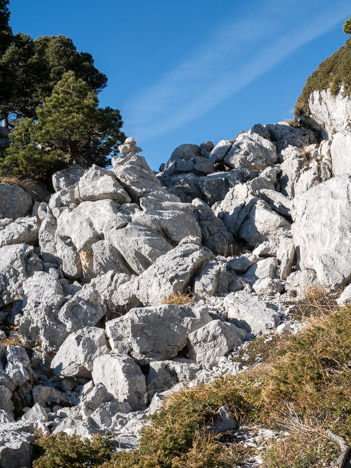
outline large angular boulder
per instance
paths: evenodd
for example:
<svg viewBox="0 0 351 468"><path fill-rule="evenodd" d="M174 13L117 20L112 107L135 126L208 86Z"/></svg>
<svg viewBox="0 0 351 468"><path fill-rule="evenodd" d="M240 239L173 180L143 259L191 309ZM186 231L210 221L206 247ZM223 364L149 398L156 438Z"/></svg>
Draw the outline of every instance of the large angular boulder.
<svg viewBox="0 0 351 468"><path fill-rule="evenodd" d="M246 336L246 332L233 324L224 322L220 320L214 320L188 335L188 347L189 351L188 355L190 359L194 359L198 363L205 367L207 367L218 359L218 357L223 356L233 349L234 346L241 344Z"/></svg>
<svg viewBox="0 0 351 468"><path fill-rule="evenodd" d="M35 215L34 217L18 218L13 222L7 225L7 226L0 230L0 248L6 245L23 244L36 245L38 241L39 229L40 226L38 218Z"/></svg>
<svg viewBox="0 0 351 468"><path fill-rule="evenodd" d="M334 288L348 283L351 278L351 238L350 234L351 228L351 175L345 174L331 179L314 187L294 200L294 222L292 226L293 239L298 253L298 264L301 270L312 270L316 272L318 282L325 287Z"/></svg>
<svg viewBox="0 0 351 468"><path fill-rule="evenodd" d="M47 344L53 345L60 341L60 337L64 334L65 327L58 319L58 311L65 301L61 283L47 272L36 272L33 276L25 281L23 285L24 297L22 305L22 315L17 316L16 320L21 334L29 341L33 343L40 341Z"/></svg>
<svg viewBox="0 0 351 468"><path fill-rule="evenodd" d="M273 124L265 125L269 133L271 141L274 142L279 153L290 145L298 148L302 148L311 144L317 143L314 133L310 130L302 127L291 126L289 122L284 121Z"/></svg>
<svg viewBox="0 0 351 468"><path fill-rule="evenodd" d="M28 216L31 212L32 206L32 199L30 195L24 190L20 186L4 183L0 183L0 219L10 218L14 220L20 217Z"/></svg>
<svg viewBox="0 0 351 468"><path fill-rule="evenodd" d="M214 163L218 163L222 161L232 148L233 146L233 142L229 140L222 140L218 142L218 143L212 150L209 156L210 161Z"/></svg>
<svg viewBox="0 0 351 468"><path fill-rule="evenodd" d="M195 212L194 215L200 226L203 244L208 248L216 255L230 256L234 250L234 241L232 236L222 221L216 216L209 206L199 199L195 199L192 204L195 208Z"/></svg>
<svg viewBox="0 0 351 468"><path fill-rule="evenodd" d="M270 135L267 129L260 125L256 125L248 132L240 134L236 139L233 146L224 158L224 163L231 168L246 168L254 170L262 170L271 165L277 162L276 146L270 140Z"/></svg>
<svg viewBox="0 0 351 468"><path fill-rule="evenodd" d="M125 354L108 354L98 357L94 360L92 373L94 384L103 383L108 391L120 402L128 402L133 410L138 410L146 406L147 400L146 385L145 378L140 368L133 359Z"/></svg>
<svg viewBox="0 0 351 468"><path fill-rule="evenodd" d="M69 335L59 349L51 363L51 367L55 374L68 377L90 377L93 366L94 359L109 352L109 350L106 345L105 333L103 329L92 327L84 327L83 329Z"/></svg>
<svg viewBox="0 0 351 468"><path fill-rule="evenodd" d="M197 297L207 297L215 295L222 295L239 290L243 288L242 282L238 277L225 258L221 257L216 257L215 259L209 260L207 264L200 274L194 279L194 292Z"/></svg>
<svg viewBox="0 0 351 468"><path fill-rule="evenodd" d="M22 298L23 294L23 282L35 271L42 269L42 261L33 253L34 248L25 244L20 244L16 245L9 245L0 248L0 307L11 303Z"/></svg>
<svg viewBox="0 0 351 468"><path fill-rule="evenodd" d="M75 165L60 171L55 172L52 177L52 182L55 192L58 192L64 189L77 183L84 173L85 169L79 165Z"/></svg>
<svg viewBox="0 0 351 468"><path fill-rule="evenodd" d="M62 212L57 221L57 227L56 236L63 238L70 238L72 241L77 251L86 250L90 249L93 243L102 238L105 226L110 220L117 216L119 206L115 201L109 200L99 200L97 201L85 201L81 203L73 210L67 209Z"/></svg>
<svg viewBox="0 0 351 468"><path fill-rule="evenodd" d="M7 347L6 354L6 360L5 373L10 379L11 383L10 386L13 391L17 386L21 386L30 379L31 375L31 370L30 361L28 356L24 348L19 346L13 346L11 345Z"/></svg>
<svg viewBox="0 0 351 468"><path fill-rule="evenodd" d="M154 202L155 209L147 209L144 211L139 211L132 215L130 223L126 226L117 230L110 229L107 233L106 238L109 244L119 251L132 272L139 274L143 272L149 267L161 256L167 253L185 237L192 235L197 237L201 236L201 230L193 215L193 207L190 205L168 202L162 203L160 200L157 205Z"/></svg>
<svg viewBox="0 0 351 468"><path fill-rule="evenodd" d="M15 317L21 333L29 343L40 342L43 350L48 351L56 351L63 342L69 333L75 332L86 326L94 326L103 316L105 312L101 304L100 295L93 285L88 284L78 289L72 297L66 299L60 281L46 272L37 272L24 283L24 298L22 306L22 314Z"/></svg>
<svg viewBox="0 0 351 468"><path fill-rule="evenodd" d="M230 294L224 298L224 306L226 318L239 326L256 335L270 332L278 325L280 316L276 309L253 295L240 290L239 292Z"/></svg>
<svg viewBox="0 0 351 468"><path fill-rule="evenodd" d="M199 238L187 237L180 242L178 246L159 258L146 270L141 275L130 282L129 290L145 305L153 305L160 304L163 299L167 298L173 293L184 293L190 284L191 280L201 272L209 259L213 258L213 254L208 249L201 247Z"/></svg>
<svg viewBox="0 0 351 468"><path fill-rule="evenodd" d="M153 172L148 165L144 157L136 155L132 153L128 156L120 157L114 157L111 162L113 166L112 170L116 175L118 179L126 189L128 193L132 198L135 201L151 192L156 191L161 189L161 185Z"/></svg>
<svg viewBox="0 0 351 468"><path fill-rule="evenodd" d="M79 181L75 190L76 198L82 201L87 201L85 200L93 201L107 199L114 200L120 205L131 202L131 200L129 196L117 179L117 178L113 172L95 165L93 165L90 169L86 171Z"/></svg>
<svg viewBox="0 0 351 468"><path fill-rule="evenodd" d="M208 322L210 318L206 312L200 313L188 306L179 307L175 305L161 305L154 307L136 308L129 311L125 316L106 322L106 332L112 349L120 353L129 354L136 359L143 363L147 363L153 360L171 359L176 356L181 349L185 347L188 334Z"/></svg>
<svg viewBox="0 0 351 468"><path fill-rule="evenodd" d="M190 144L185 144L176 148L173 152L169 161L165 165L163 169L162 178L171 176L182 173L190 173L190 172L201 175L206 175L214 172L214 167L212 162L208 158L209 153L203 148L202 155L199 146Z"/></svg>
<svg viewBox="0 0 351 468"><path fill-rule="evenodd" d="M149 366L149 371L147 375L147 386L149 398L151 400L155 393L163 392L171 388L179 382L190 381L194 379L201 368L201 366L197 365L191 360L178 358L177 360L173 361L168 360L151 362Z"/></svg>

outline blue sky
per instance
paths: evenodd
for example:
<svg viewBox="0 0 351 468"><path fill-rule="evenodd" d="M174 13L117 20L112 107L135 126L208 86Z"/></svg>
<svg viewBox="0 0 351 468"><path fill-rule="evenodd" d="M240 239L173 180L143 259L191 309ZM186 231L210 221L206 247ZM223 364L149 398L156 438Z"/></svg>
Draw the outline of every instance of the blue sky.
<svg viewBox="0 0 351 468"><path fill-rule="evenodd" d="M136 137L150 166L155 170L169 158L174 148L183 143L199 143L209 140L232 139L243 129L248 129L256 123L271 123L291 118L293 108L307 78L324 59L344 44L347 37L342 31L343 21L351 15L351 0L264 0L147 0L30 0L10 0L11 17L10 22L14 32L22 32L33 36L62 34L72 38L78 50L92 53L96 66L108 76L108 86L100 95L100 104L121 109L125 134Z"/></svg>

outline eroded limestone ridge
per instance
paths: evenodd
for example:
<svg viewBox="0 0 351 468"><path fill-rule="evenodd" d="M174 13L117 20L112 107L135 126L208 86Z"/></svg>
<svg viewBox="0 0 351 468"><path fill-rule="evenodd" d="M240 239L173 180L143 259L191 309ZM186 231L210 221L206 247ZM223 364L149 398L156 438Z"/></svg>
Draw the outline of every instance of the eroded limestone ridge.
<svg viewBox="0 0 351 468"><path fill-rule="evenodd" d="M121 449L135 447L146 417L156 411L167 394L186 385L205 381L217 375L234 374L244 367L236 361L235 351L244 343L260 335L275 332L293 333L300 328L291 318L286 302L302 296L305 290L318 284L327 289L345 288L351 279L351 162L350 97L325 91L310 96L310 117L326 130L322 141L320 132L283 122L256 126L231 141L179 145L157 175L151 170L132 137L118 148L123 156L113 158L111 169L73 167L53 174L54 194L50 195L38 187L24 188L6 183L0 183L0 427L0 465L8 467L30 466L30 447L36 428L48 433L64 432L85 437L110 431ZM350 289L346 287L339 301L344 304L351 300Z"/></svg>

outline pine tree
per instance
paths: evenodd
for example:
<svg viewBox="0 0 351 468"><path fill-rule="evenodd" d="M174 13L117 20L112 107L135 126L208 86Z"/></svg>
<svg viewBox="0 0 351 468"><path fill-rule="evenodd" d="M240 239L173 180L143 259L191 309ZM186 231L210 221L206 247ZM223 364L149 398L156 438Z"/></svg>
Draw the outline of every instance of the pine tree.
<svg viewBox="0 0 351 468"><path fill-rule="evenodd" d="M95 163L105 167L108 163L108 155L116 150L124 136L120 129L123 124L118 110L98 108L98 102L97 93L83 80L75 77L74 71L66 72L54 88L51 96L45 100L44 105L36 110L37 118L24 118L18 122L11 137L12 143L5 152L3 160L0 164L0 175L10 174L20 176L27 176L48 179L54 171L76 163L88 166Z"/></svg>
<svg viewBox="0 0 351 468"><path fill-rule="evenodd" d="M28 35L18 33L14 36L10 44L0 58L0 74L2 80L0 90L0 117L6 119L11 115L19 118L28 117L36 117L36 108L43 103L45 99L51 95L54 87L62 77L65 72L73 70L77 78L83 79L91 89L98 92L106 86L107 77L95 68L91 54L78 52L71 39L63 36L43 36L34 40Z"/></svg>
<svg viewBox="0 0 351 468"><path fill-rule="evenodd" d="M0 0L0 57L9 45L11 41L12 37L12 31L9 25L9 21L10 13L8 9L9 0Z"/></svg>

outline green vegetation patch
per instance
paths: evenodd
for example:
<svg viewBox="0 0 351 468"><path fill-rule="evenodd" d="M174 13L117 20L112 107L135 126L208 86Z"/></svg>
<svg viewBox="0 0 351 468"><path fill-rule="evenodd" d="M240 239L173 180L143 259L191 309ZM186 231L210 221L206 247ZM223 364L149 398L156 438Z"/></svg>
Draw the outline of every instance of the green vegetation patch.
<svg viewBox="0 0 351 468"><path fill-rule="evenodd" d="M318 69L308 78L305 86L300 96L297 101L295 109L295 118L298 118L303 113L309 114L309 103L308 105L310 94L314 91L319 90L319 91L330 88L333 96L338 95L342 85L344 86L344 94L347 95L351 94L351 38L346 41L345 45L319 65Z"/></svg>
<svg viewBox="0 0 351 468"><path fill-rule="evenodd" d="M106 461L110 460L112 455L113 445L110 440L99 435L94 435L92 440L86 439L82 441L78 435L69 436L65 433L60 433L53 435L46 435L39 438L33 445L33 451L35 460L33 463L33 468L74 468L89 467L96 468Z"/></svg>
<svg viewBox="0 0 351 468"><path fill-rule="evenodd" d="M263 466L273 468L293 468L330 467L330 461L337 461L339 447L332 441L324 435L318 432L320 428L303 431L299 431L295 434L285 438L281 438L269 445L264 455Z"/></svg>

